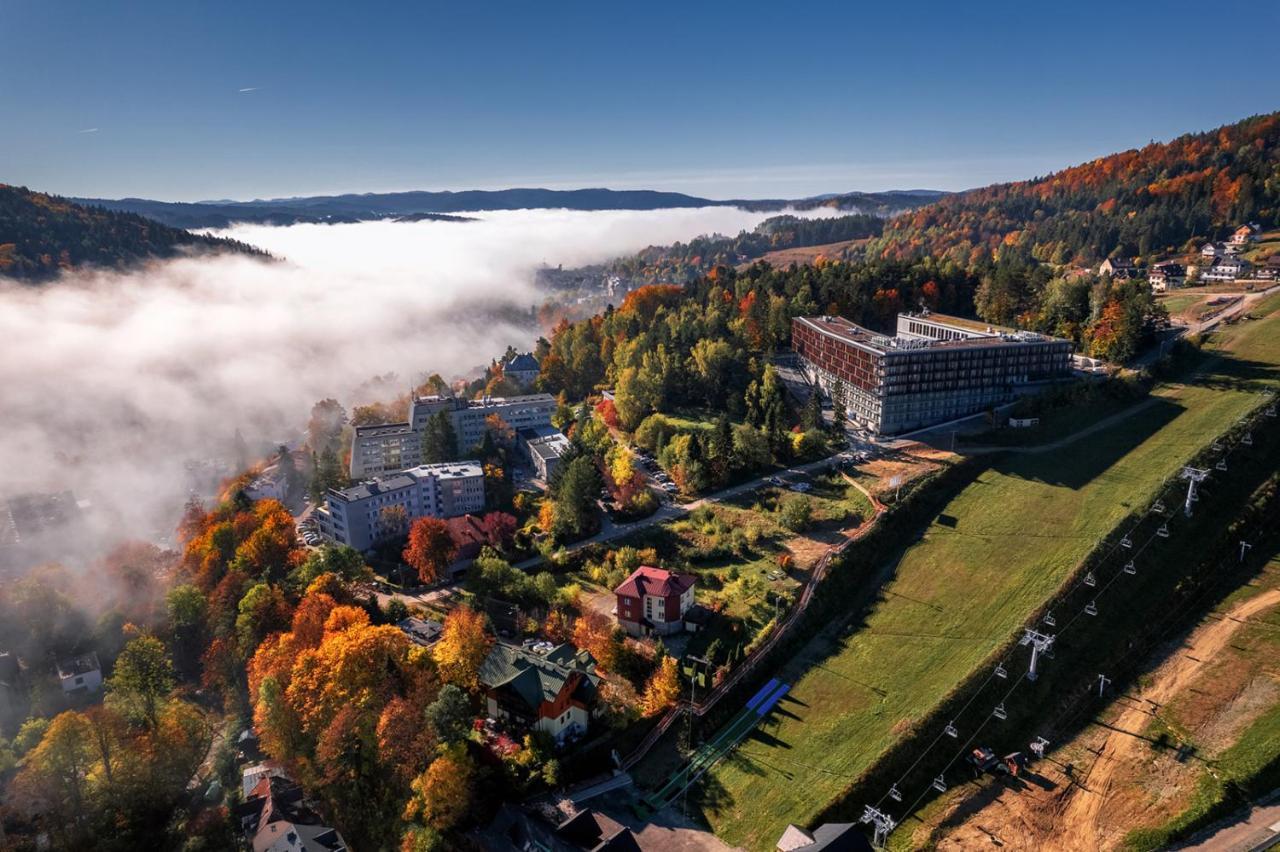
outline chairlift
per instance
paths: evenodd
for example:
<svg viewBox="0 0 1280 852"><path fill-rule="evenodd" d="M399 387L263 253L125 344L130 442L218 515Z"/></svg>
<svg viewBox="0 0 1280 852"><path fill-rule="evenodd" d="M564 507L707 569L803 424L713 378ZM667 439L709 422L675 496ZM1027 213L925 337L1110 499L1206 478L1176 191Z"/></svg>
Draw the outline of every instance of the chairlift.
<svg viewBox="0 0 1280 852"><path fill-rule="evenodd" d="M1222 446L1221 441L1215 440L1211 444L1211 449L1215 451L1222 451Z"/></svg>
<svg viewBox="0 0 1280 852"><path fill-rule="evenodd" d="M1215 465L1215 469L1219 471L1228 471L1227 461L1224 459L1218 461Z"/></svg>
<svg viewBox="0 0 1280 852"><path fill-rule="evenodd" d="M1002 702L994 708L992 715L999 720L1007 720L1007 713L1003 702Z"/></svg>
<svg viewBox="0 0 1280 852"><path fill-rule="evenodd" d="M1250 432L1246 432L1241 440L1241 444L1245 446L1253 446L1253 440Z"/></svg>
<svg viewBox="0 0 1280 852"><path fill-rule="evenodd" d="M1277 416L1277 410L1275 404L1268 406L1265 410L1265 415L1273 418Z"/></svg>
<svg viewBox="0 0 1280 852"><path fill-rule="evenodd" d="M1121 539L1120 545L1125 548L1130 549L1133 547L1133 543L1131 539L1127 533Z"/></svg>
<svg viewBox="0 0 1280 852"><path fill-rule="evenodd" d="M1170 532L1166 523L1164 523L1157 529L1156 534L1158 537L1165 538L1170 538Z"/></svg>
<svg viewBox="0 0 1280 852"><path fill-rule="evenodd" d="M944 729L944 734L953 738L958 738L958 732L952 721L947 724Z"/></svg>
<svg viewBox="0 0 1280 852"><path fill-rule="evenodd" d="M1096 616L1098 612L1095 601L1090 601L1086 606L1084 610L1085 613L1091 616Z"/></svg>
<svg viewBox="0 0 1280 852"><path fill-rule="evenodd" d="M1136 566L1134 561L1130 559L1130 561L1126 563L1123 569L1123 573L1130 575L1136 575Z"/></svg>
<svg viewBox="0 0 1280 852"><path fill-rule="evenodd" d="M1043 622L1046 626L1051 627L1056 627L1056 620L1051 610L1045 614L1043 618Z"/></svg>
<svg viewBox="0 0 1280 852"><path fill-rule="evenodd" d="M1002 663L997 665L994 672L995 676L1003 679L1007 678L1008 674Z"/></svg>
<svg viewBox="0 0 1280 852"><path fill-rule="evenodd" d="M944 777L941 774L935 778L931 784L932 788L939 792L946 792L947 788Z"/></svg>
<svg viewBox="0 0 1280 852"><path fill-rule="evenodd" d="M896 784L892 785L887 795L891 799L897 802L902 802L903 798Z"/></svg>
<svg viewBox="0 0 1280 852"><path fill-rule="evenodd" d="M1030 745L1030 749L1037 757L1042 758L1044 757L1045 749L1049 742L1045 737L1037 736L1035 740Z"/></svg>
<svg viewBox="0 0 1280 852"><path fill-rule="evenodd" d="M1157 500L1152 507L1152 511L1158 514L1163 514L1166 510L1165 504L1161 500Z"/></svg>
<svg viewBox="0 0 1280 852"><path fill-rule="evenodd" d="M1086 586L1092 587L1096 587L1096 578L1093 572L1091 571L1086 574L1086 575L1083 581Z"/></svg>

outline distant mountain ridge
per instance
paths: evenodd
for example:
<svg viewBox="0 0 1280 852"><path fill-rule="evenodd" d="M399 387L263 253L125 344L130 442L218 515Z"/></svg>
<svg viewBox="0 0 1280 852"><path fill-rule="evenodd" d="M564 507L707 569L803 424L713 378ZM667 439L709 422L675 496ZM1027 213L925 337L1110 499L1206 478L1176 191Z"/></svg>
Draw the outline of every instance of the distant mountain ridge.
<svg viewBox="0 0 1280 852"><path fill-rule="evenodd" d="M170 258L186 253L227 251L267 257L266 252L237 241L196 234L156 222L136 214L77 204L67 199L0 183L0 280L6 277L32 282L49 279L66 270L83 267L124 268L149 259Z"/></svg>
<svg viewBox="0 0 1280 852"><path fill-rule="evenodd" d="M452 214L489 210L541 209L602 210L649 210L730 205L756 211L780 211L788 208L805 209L828 207L883 216L909 211L947 194L930 190L893 191L881 193L843 193L803 199L746 199L716 200L674 192L646 190L512 188L503 190L415 191L262 199L247 201L169 202L138 198L108 199L78 198L78 203L146 216L175 228L227 228L232 222L266 223L280 225L303 223L341 223L406 217L447 219Z"/></svg>

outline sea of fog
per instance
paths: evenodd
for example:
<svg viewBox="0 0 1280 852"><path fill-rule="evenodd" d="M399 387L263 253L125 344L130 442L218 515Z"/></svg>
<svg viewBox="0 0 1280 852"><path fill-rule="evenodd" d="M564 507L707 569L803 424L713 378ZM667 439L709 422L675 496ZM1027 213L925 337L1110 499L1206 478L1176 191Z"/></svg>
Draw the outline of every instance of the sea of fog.
<svg viewBox="0 0 1280 852"><path fill-rule="evenodd" d="M218 233L265 248L281 260L269 263L236 256L174 260L129 273L77 273L39 287L0 283L0 496L69 489L93 506L93 517L114 536L165 539L187 495L226 468L237 429L256 453L299 437L315 400L334 396L350 409L371 378L395 373L395 389L434 371L448 378L475 372L509 345L529 349L540 330L518 320L494 321L493 307L529 308L542 300L531 273L540 264L575 266L713 232L736 234L770 215L717 207L652 211L523 210L475 213L476 221L234 227Z"/></svg>

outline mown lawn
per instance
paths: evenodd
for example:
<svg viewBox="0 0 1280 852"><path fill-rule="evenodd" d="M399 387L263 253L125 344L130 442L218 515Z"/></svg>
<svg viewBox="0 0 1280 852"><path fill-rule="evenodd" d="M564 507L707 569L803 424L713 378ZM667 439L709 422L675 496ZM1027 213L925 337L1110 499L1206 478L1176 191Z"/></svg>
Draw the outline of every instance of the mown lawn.
<svg viewBox="0 0 1280 852"><path fill-rule="evenodd" d="M865 622L831 628L811 641L779 675L793 686L788 702L728 760L711 772L702 794L703 815L725 841L751 849L771 849L788 822L805 825L903 733L994 652L1061 583L1087 554L1132 508L1144 505L1195 451L1259 403L1256 391L1275 384L1275 365L1280 363L1280 315L1240 324L1222 334L1237 360L1213 360L1187 384L1169 384L1154 391L1155 402L1108 428L1053 453L1009 455L960 492L902 555Z"/></svg>

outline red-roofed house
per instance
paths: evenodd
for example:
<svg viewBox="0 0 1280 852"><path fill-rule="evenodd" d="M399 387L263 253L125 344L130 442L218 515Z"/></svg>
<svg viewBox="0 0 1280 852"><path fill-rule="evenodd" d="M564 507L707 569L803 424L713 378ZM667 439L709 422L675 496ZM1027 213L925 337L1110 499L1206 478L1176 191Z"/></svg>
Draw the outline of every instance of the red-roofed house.
<svg viewBox="0 0 1280 852"><path fill-rule="evenodd" d="M616 614L619 625L630 635L639 636L652 634L665 635L682 631L684 627L684 617L694 603L695 576L676 574L666 570L649 566L641 566L614 590L617 601Z"/></svg>
<svg viewBox="0 0 1280 852"><path fill-rule="evenodd" d="M456 549L453 562L450 566L450 571L455 574L470 565L480 553L487 540L486 534L482 528L480 518L474 515L469 514L452 518L446 521L450 536Z"/></svg>

